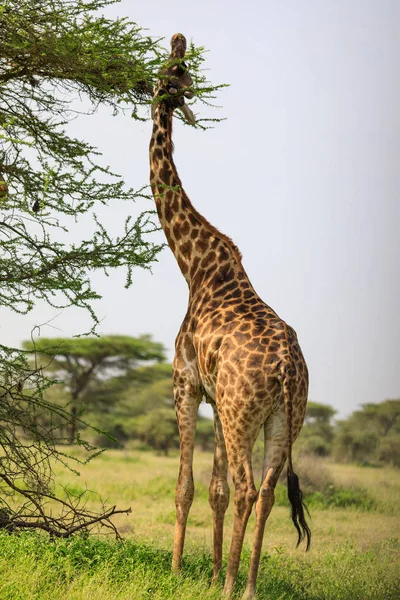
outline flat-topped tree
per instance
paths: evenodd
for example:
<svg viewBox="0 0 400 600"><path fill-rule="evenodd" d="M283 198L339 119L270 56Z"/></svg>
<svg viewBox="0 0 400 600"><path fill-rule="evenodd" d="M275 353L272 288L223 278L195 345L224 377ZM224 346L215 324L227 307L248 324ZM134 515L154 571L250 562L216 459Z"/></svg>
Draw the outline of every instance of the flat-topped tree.
<svg viewBox="0 0 400 600"><path fill-rule="evenodd" d="M229 465L234 484L235 517L224 592L229 598L234 588L246 526L253 506L256 501L256 528L248 582L244 597L253 599L266 520L274 503L274 489L284 465L288 461L288 492L299 543L305 536L308 548L310 541L310 531L305 519L301 492L292 465L292 445L300 430L304 419L308 388L308 372L295 333L256 293L243 267L240 253L232 241L209 223L194 207L183 189L172 155L172 125L174 110L181 109L189 122L194 122L193 112L185 105L185 98L193 98L192 81L184 60L187 41L182 34L177 34L172 37L170 62L161 75L153 99L153 129L150 145L151 185L159 218L170 247L189 286L189 306L176 340L176 352L174 362L174 394L180 437L180 469L176 492L176 520L172 568L179 570L181 563L187 518L194 494L192 465L198 405L204 395L213 408L215 432L214 464L209 498L214 517L214 580L218 577L222 559L223 520L229 500L227 474ZM265 434L265 452L262 482L258 492L255 486L252 467L252 448L262 426Z"/></svg>
<svg viewBox="0 0 400 600"><path fill-rule="evenodd" d="M72 444L75 440L78 424L77 417L84 405L88 409L93 408L101 410L96 404L99 400L99 394L89 394L89 390L101 385L111 377L117 374L126 374L144 363L160 362L165 360L165 351L163 345L152 340L150 336L144 335L137 338L118 335L108 335L100 337L66 338L40 338L38 342L27 341L22 344L26 350L35 351L49 377L52 373L57 380L62 380L64 385L70 396L70 440ZM110 393L102 402L113 402Z"/></svg>

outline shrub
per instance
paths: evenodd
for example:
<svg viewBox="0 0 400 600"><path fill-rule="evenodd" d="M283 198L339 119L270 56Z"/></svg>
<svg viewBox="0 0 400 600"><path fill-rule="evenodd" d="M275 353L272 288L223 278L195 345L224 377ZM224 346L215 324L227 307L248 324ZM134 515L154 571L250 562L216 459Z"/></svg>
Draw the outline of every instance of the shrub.
<svg viewBox="0 0 400 600"><path fill-rule="evenodd" d="M330 508L351 508L366 511L370 511L376 509L376 504L367 491L356 486L349 488L345 488L336 484L327 464L322 460L314 456L307 455L297 458L295 462L295 471L299 477L301 488L304 494L306 503L309 508L323 509ZM275 501L277 505L284 506L289 506L285 481L286 481L286 470L284 470L275 491Z"/></svg>
<svg viewBox="0 0 400 600"><path fill-rule="evenodd" d="M400 467L400 437L397 435L392 435L382 439L379 447L378 460L383 463L388 464L395 467Z"/></svg>

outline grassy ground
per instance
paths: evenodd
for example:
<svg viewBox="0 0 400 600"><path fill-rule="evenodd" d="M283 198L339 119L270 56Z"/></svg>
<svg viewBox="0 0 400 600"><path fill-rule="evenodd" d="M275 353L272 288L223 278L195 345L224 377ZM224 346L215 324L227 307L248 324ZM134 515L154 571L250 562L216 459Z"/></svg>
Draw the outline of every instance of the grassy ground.
<svg viewBox="0 0 400 600"><path fill-rule="evenodd" d="M50 543L46 538L30 535L17 537L4 535L0 541L0 600L115 599L208 599L221 597L219 588L209 586L211 570L212 517L207 499L212 455L197 452L195 463L196 496L189 519L183 575L178 578L171 575L169 570L174 520L174 493L179 457L158 457L151 453L110 451L81 469L81 477L72 480L71 475L61 475L60 482L78 493L85 488L99 492L102 500L108 500L122 508L132 506L132 515L119 517L118 525L127 542L123 545L96 539ZM306 555L301 549L295 550L295 531L289 519L287 506L275 506L267 524L258 589L258 599L282 600L397 600L400 581L398 568L400 525L396 512L400 504L400 473L394 470L361 468L352 466L324 465L334 479L335 485L360 492L371 500L366 511L352 508L319 509L311 504L313 540L311 551ZM238 585L238 594L243 589L249 560L254 519L249 522ZM225 549L227 553L234 506L232 501L227 513ZM92 492L89 503L94 506L100 499Z"/></svg>

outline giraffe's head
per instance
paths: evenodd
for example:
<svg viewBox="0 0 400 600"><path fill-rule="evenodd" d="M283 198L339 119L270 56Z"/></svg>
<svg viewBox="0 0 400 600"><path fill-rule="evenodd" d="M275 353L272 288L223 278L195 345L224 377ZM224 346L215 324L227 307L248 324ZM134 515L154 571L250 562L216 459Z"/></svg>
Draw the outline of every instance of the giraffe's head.
<svg viewBox="0 0 400 600"><path fill-rule="evenodd" d="M160 73L160 79L154 90L154 98L152 106L152 115L154 119L154 112L158 103L163 103L172 110L181 109L187 121L193 125L195 122L195 118L191 110L185 103L185 98L192 99L194 94L191 88L193 82L184 59L186 48L186 40L184 36L178 33L173 36L171 40L171 52L169 62L169 66Z"/></svg>

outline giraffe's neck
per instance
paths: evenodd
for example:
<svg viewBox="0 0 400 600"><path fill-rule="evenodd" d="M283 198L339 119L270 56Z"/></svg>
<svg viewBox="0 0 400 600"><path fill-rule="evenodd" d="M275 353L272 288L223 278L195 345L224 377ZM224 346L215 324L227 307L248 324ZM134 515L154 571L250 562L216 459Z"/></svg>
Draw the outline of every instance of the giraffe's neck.
<svg viewBox="0 0 400 600"><path fill-rule="evenodd" d="M173 110L169 108L160 102L155 109L153 131L150 143L150 181L152 190L156 203L158 215L169 245L188 284L192 294L225 263L231 267L235 267L243 273L240 254L238 250L231 240L216 229L203 217L194 208L182 187L172 156L172 128Z"/></svg>

